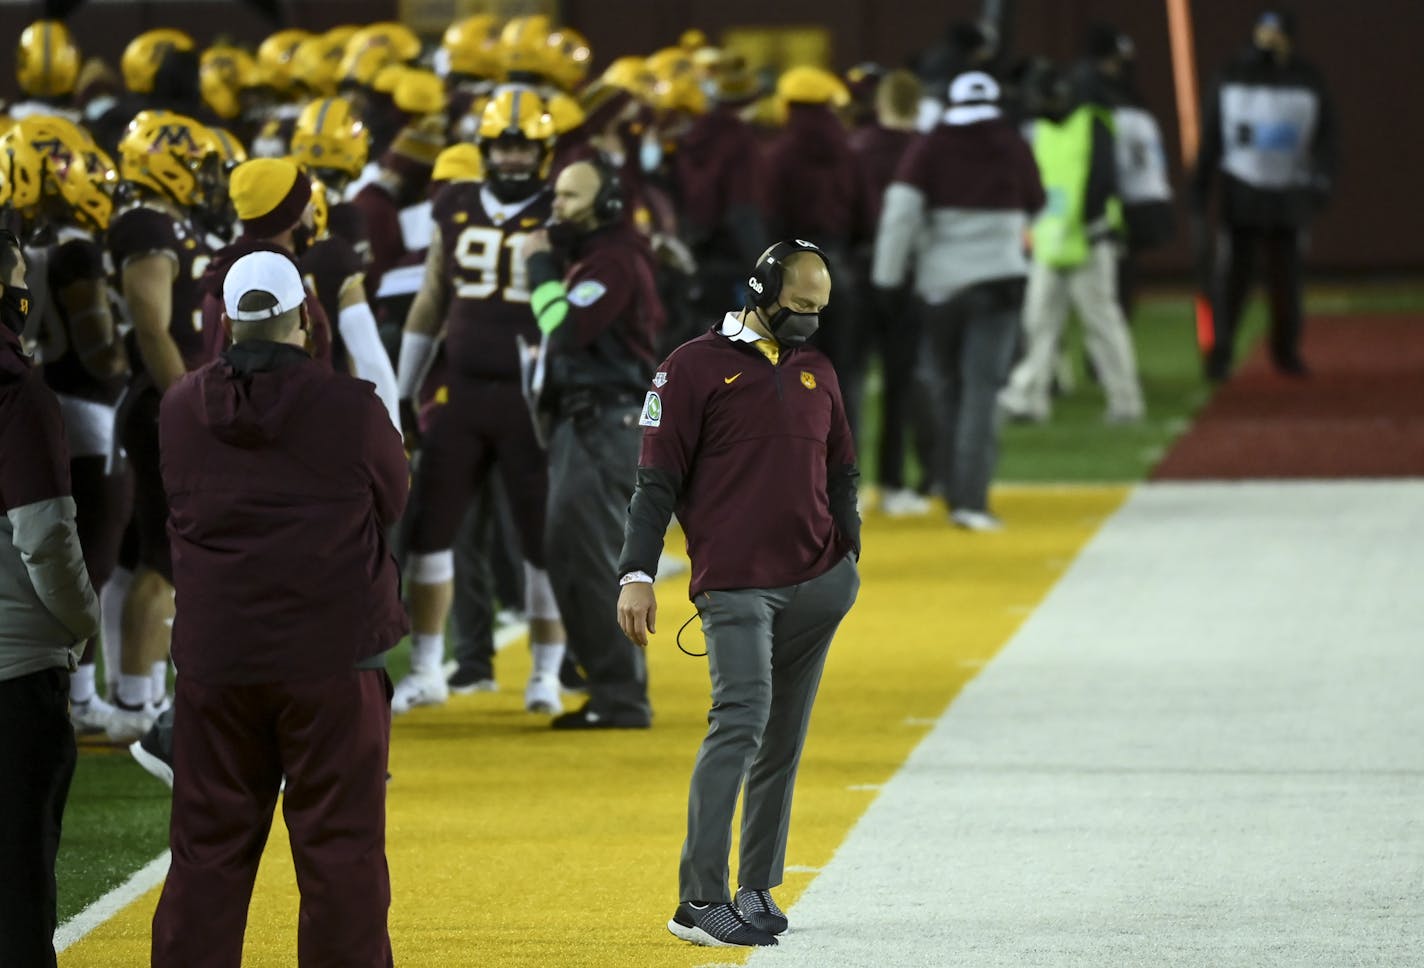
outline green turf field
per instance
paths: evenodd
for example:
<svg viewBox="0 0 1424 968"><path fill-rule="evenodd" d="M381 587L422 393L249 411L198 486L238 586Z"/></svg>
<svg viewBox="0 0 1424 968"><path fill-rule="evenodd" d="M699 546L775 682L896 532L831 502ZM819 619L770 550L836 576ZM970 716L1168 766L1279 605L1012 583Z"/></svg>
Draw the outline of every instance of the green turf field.
<svg viewBox="0 0 1424 968"><path fill-rule="evenodd" d="M1103 425L1101 393L1084 377L1079 337L1074 326L1069 343L1077 377L1075 389L1057 400L1053 422L1042 426L1010 426L1004 431L1000 481L1125 482L1141 480L1208 397L1195 354L1189 301L1184 296L1144 299L1135 316L1134 332L1148 405L1148 420L1135 428ZM66 921L151 860L167 845L168 789L133 763L126 751L84 748L68 803L58 867L60 921ZM1313 292L1308 304L1311 312L1394 311L1424 309L1424 294L1410 290L1331 291ZM878 419L878 398L873 386L867 396L866 437L860 448L867 482L875 480L873 431ZM398 678L408 666L408 647L404 644L392 654L391 673ZM1263 310L1255 305L1246 323L1250 339L1262 329Z"/></svg>

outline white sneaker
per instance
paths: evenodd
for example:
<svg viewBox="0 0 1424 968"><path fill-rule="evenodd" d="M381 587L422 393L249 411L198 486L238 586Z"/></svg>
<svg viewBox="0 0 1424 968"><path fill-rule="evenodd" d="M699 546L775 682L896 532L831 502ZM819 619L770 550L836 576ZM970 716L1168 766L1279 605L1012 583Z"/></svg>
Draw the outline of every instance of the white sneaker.
<svg viewBox="0 0 1424 968"><path fill-rule="evenodd" d="M391 703L392 712L398 715L403 714L418 706L442 705L447 702L449 694L448 684L440 667L427 670L414 669L396 685Z"/></svg>
<svg viewBox="0 0 1424 968"><path fill-rule="evenodd" d="M966 510L956 510L951 515L951 521L957 526L963 529L976 532L995 532L1003 530L1003 524L997 517L984 511Z"/></svg>
<svg viewBox="0 0 1424 968"><path fill-rule="evenodd" d="M153 725L161 711L158 706L151 702L147 702L139 709L129 709L117 705L113 707L104 729L112 743L128 745L141 738Z"/></svg>
<svg viewBox="0 0 1424 968"><path fill-rule="evenodd" d="M77 735L88 735L100 733L106 730L115 707L97 694L86 701L81 703L70 702L70 717L72 725Z"/></svg>
<svg viewBox="0 0 1424 968"><path fill-rule="evenodd" d="M924 516L930 513L932 506L929 499L912 490L902 488L885 491L881 501L881 511L888 517L895 518Z"/></svg>
<svg viewBox="0 0 1424 968"><path fill-rule="evenodd" d="M559 677L555 674L544 676L531 676L525 691L525 707L528 712L540 714L557 715L564 711L560 693Z"/></svg>

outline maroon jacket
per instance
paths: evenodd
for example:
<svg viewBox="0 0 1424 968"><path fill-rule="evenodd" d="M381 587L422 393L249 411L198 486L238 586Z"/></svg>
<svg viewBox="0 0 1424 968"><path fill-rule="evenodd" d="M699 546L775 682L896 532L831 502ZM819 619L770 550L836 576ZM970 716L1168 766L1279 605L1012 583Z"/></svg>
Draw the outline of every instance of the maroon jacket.
<svg viewBox="0 0 1424 968"><path fill-rule="evenodd" d="M763 209L772 238L801 238L832 249L854 244L871 234L869 191L859 159L851 149L847 132L831 109L821 105L790 104L787 124L766 148L766 178Z"/></svg>
<svg viewBox="0 0 1424 968"><path fill-rule="evenodd" d="M163 398L160 416L162 475L169 502L177 613L173 630L173 659L184 677L211 684L238 684L320 678L340 673L391 648L409 628L399 597L397 568L386 542L386 530L402 514L408 494L408 468L401 440L371 384L324 368L294 346L246 340L174 385Z"/></svg>
<svg viewBox="0 0 1424 968"><path fill-rule="evenodd" d="M641 571L654 575L668 518L674 509L685 531L692 568L690 596L707 590L786 587L824 574L848 553L859 553L859 519L855 504L855 451L835 371L826 357L815 348L783 349L775 366L751 344L735 341L714 330L682 345L659 367L640 420L644 430L637 486L631 505L619 574Z"/></svg>
<svg viewBox="0 0 1424 968"><path fill-rule="evenodd" d="M741 264L753 264L764 249L766 234L760 215L766 177L757 132L729 106L718 106L696 119L678 145L674 158L678 201L687 240L702 261L709 256L729 258Z"/></svg>
<svg viewBox="0 0 1424 968"><path fill-rule="evenodd" d="M879 124L869 124L858 128L850 134L850 144L860 163L868 195L867 208L872 226L878 223L885 190L894 179L900 161L909 145L918 136L914 130L902 131L885 127Z"/></svg>

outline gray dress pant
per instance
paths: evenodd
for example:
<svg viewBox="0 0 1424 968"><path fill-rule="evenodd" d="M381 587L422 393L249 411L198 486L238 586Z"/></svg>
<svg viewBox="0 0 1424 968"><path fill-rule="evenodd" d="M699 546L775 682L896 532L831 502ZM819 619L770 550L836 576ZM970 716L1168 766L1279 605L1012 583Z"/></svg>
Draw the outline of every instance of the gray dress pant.
<svg viewBox="0 0 1424 968"><path fill-rule="evenodd" d="M690 786L687 838L682 851L679 880L681 901L730 902L729 861L732 822L737 800L745 786L738 883L747 889L769 890L782 882L794 782L825 659L835 631L855 600L861 582L855 562L849 555L828 572L802 584L780 588L704 592L696 597L708 654L713 703L708 717L710 727L696 758Z"/></svg>
<svg viewBox="0 0 1424 968"><path fill-rule="evenodd" d="M628 505L634 491L642 432L637 423L641 404L635 403L598 408L576 418L564 417L556 421L549 440L549 494L545 533L546 565L567 636L567 646L586 676L589 708L607 719L638 719L652 716L647 694L647 669L643 651L627 639L617 621L618 559L622 546Z"/></svg>

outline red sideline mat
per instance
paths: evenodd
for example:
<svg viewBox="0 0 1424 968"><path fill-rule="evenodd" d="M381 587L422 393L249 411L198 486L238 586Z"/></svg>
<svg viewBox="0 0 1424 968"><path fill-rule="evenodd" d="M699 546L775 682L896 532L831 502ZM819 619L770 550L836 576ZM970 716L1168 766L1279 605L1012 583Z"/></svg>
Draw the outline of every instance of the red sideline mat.
<svg viewBox="0 0 1424 968"><path fill-rule="evenodd" d="M1217 394L1152 473L1156 480L1211 479L1398 477L1424 476L1424 319L1414 315L1318 316L1307 321L1304 357L1312 372L1308 378L1288 378L1272 370L1264 347L1260 347Z"/></svg>

